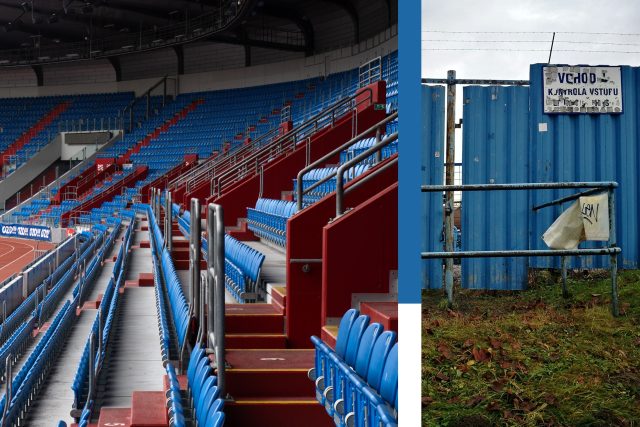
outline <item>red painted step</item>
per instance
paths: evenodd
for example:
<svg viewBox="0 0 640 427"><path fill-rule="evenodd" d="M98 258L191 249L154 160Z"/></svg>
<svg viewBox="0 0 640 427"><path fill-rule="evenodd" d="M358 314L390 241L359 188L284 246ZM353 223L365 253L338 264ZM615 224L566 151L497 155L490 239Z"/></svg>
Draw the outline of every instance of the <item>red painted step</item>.
<svg viewBox="0 0 640 427"><path fill-rule="evenodd" d="M131 427L131 408L113 408L105 407L100 409L100 415L98 423L98 427L107 427L114 426Z"/></svg>
<svg viewBox="0 0 640 427"><path fill-rule="evenodd" d="M257 333L282 333L284 329L284 316L280 313L270 304L227 304L225 307L225 326L228 334Z"/></svg>
<svg viewBox="0 0 640 427"><path fill-rule="evenodd" d="M321 334L320 338L328 345L332 348L335 348L337 338L338 330L338 326L333 326L325 325L321 330Z"/></svg>
<svg viewBox="0 0 640 427"><path fill-rule="evenodd" d="M327 414L325 409L314 398L292 397L274 398L263 398L241 399L232 402L228 402L225 406L225 427L241 427L250 426L273 427L291 427L295 426L314 427L334 427L333 419Z"/></svg>
<svg viewBox="0 0 640 427"><path fill-rule="evenodd" d="M362 302L360 308L360 313L363 314L369 315L372 323L377 322L382 324L385 330L398 331L398 302Z"/></svg>
<svg viewBox="0 0 640 427"><path fill-rule="evenodd" d="M225 344L228 349L282 349L286 348L286 335L282 334L225 334Z"/></svg>
<svg viewBox="0 0 640 427"><path fill-rule="evenodd" d="M164 392L160 391L133 391L132 395L131 418L131 427L168 427L168 422L165 401Z"/></svg>
<svg viewBox="0 0 640 427"><path fill-rule="evenodd" d="M280 313L285 314L286 308L286 285L281 286L272 286L270 291L271 301L272 305L276 308L277 312Z"/></svg>
<svg viewBox="0 0 640 427"><path fill-rule="evenodd" d="M243 349L241 350L229 350L226 354L226 360L230 366L226 371L227 379L227 390L235 400L244 397L283 397L292 396L314 398L315 391L307 376L308 370L314 365L315 350L289 349Z"/></svg>

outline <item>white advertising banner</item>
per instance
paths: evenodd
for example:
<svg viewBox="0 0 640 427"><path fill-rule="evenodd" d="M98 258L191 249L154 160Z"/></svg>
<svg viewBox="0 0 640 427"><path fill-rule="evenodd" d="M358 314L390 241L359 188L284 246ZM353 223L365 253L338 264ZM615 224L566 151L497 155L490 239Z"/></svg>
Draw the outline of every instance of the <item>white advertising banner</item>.
<svg viewBox="0 0 640 427"><path fill-rule="evenodd" d="M598 66L568 66L552 65L543 67L543 83L544 113L622 113L622 95L621 72L620 67Z"/></svg>

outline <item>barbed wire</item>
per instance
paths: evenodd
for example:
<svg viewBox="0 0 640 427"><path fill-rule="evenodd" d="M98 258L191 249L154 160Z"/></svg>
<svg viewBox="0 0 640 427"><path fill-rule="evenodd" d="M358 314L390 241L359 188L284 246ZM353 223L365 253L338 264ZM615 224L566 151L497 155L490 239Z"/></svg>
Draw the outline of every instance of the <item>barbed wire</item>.
<svg viewBox="0 0 640 427"><path fill-rule="evenodd" d="M423 33L468 34L549 34L553 34L553 31L462 31L440 30L422 30ZM596 32L574 31L556 31L555 34L594 35L606 35L619 36L640 37L640 33L630 33L608 32Z"/></svg>
<svg viewBox="0 0 640 427"><path fill-rule="evenodd" d="M462 43L544 43L548 44L552 40L474 40L464 39L466 40L458 39L422 39L423 42ZM640 43L627 43L605 42L579 41L561 40L556 39L554 43L559 44L563 43L566 44L581 44L623 46L640 46Z"/></svg>
<svg viewBox="0 0 640 427"><path fill-rule="evenodd" d="M425 47L421 50L438 51L495 51L518 52L549 52L549 49L519 49L497 48L445 48ZM554 49L553 52L573 52L596 53L625 54L640 54L640 51L601 50L591 50L569 49Z"/></svg>

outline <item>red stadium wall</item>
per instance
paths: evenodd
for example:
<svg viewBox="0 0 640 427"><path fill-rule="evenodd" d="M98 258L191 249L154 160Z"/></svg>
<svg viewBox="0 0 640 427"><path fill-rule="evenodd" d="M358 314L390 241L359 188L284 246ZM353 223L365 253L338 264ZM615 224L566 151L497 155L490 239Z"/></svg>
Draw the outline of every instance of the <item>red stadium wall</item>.
<svg viewBox="0 0 640 427"><path fill-rule="evenodd" d="M324 228L335 215L335 195L331 194L289 219L287 226L287 242L286 275L287 279L286 302L286 328L290 347L311 347L310 335L319 335L322 325L322 266L318 264L309 264L309 270L305 272L302 264L291 264L290 259L320 259L323 255L323 238ZM397 164L376 175L363 184L346 194L345 199L346 206L356 207L382 192L397 181ZM369 171L348 184L346 188L372 174Z"/></svg>

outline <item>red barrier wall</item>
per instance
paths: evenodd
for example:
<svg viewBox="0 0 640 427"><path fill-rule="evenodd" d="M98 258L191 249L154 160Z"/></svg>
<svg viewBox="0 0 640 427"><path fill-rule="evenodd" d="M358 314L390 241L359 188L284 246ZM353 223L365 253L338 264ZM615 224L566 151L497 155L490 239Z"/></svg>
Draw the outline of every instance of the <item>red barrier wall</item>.
<svg viewBox="0 0 640 427"><path fill-rule="evenodd" d="M281 199L281 191L293 190L293 180L301 169L305 167L307 152L306 142L299 144L296 150L265 168L263 176L263 188L262 197L277 199ZM213 202L223 205L225 213L225 225L230 226L236 225L238 219L246 216L246 208L254 206L260 193L260 176L256 175L223 190L224 194L220 197L207 199L206 203ZM316 160L350 139L353 135L352 120L350 115L338 122L335 127L318 132L311 140L311 161ZM376 111L372 105L357 115L357 133L362 132L385 118L385 111ZM332 162L337 163L338 155Z"/></svg>
<svg viewBox="0 0 640 427"><path fill-rule="evenodd" d="M353 293L389 293L389 272L398 268L398 184L395 183L371 199L346 213L323 228L322 299L322 325L326 324L327 317L340 317L350 308Z"/></svg>
<svg viewBox="0 0 640 427"><path fill-rule="evenodd" d="M290 259L318 259L323 257L323 229L335 215L335 195L331 194L290 218L287 224L287 247L286 274L287 280L286 317L286 328L290 347L311 347L310 335L319 335L322 325L322 266L318 264L309 264L309 272L304 272L302 264L291 264ZM345 195L345 207L355 207L378 194L397 181L397 163ZM371 174L370 171L347 184L346 188Z"/></svg>

